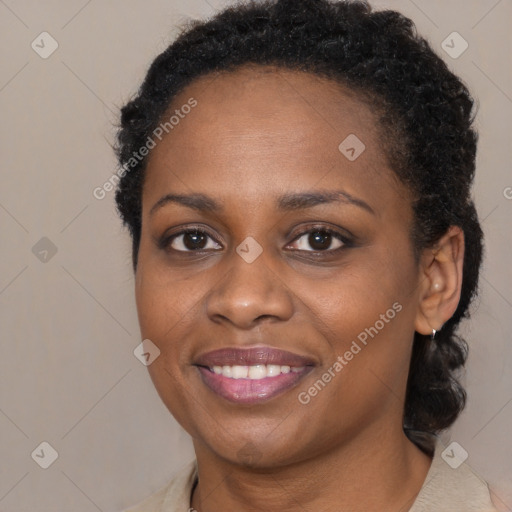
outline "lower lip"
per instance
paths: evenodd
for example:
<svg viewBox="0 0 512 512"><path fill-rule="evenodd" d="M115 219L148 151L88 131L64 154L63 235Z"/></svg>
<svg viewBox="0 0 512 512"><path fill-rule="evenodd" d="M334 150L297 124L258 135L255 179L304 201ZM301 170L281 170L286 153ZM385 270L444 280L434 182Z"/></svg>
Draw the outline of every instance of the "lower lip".
<svg viewBox="0 0 512 512"><path fill-rule="evenodd" d="M261 379L235 379L226 377L215 373L204 367L198 367L203 381L211 390L227 400L232 402L244 404L253 404L266 401L276 396L293 387L312 370L312 367L305 367L301 372L292 372L272 377L268 377Z"/></svg>

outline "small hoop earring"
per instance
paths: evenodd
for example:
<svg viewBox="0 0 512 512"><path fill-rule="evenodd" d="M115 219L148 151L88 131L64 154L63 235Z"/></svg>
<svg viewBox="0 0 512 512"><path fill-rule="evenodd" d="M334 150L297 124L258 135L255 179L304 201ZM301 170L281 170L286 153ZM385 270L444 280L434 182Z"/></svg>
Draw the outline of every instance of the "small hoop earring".
<svg viewBox="0 0 512 512"><path fill-rule="evenodd" d="M437 332L435 329L432 329L431 338L432 342L433 341L435 340L435 336Z"/></svg>

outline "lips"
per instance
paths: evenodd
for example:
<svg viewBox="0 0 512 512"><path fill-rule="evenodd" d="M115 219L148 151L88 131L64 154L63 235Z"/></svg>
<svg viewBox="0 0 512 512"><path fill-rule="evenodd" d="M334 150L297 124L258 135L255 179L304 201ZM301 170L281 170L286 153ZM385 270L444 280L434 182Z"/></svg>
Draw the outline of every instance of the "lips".
<svg viewBox="0 0 512 512"><path fill-rule="evenodd" d="M228 348L216 350L199 356L194 363L198 368L203 383L216 394L231 402L242 404L253 404L269 400L296 386L298 382L311 372L316 363L312 359L293 353L268 347L255 347L246 349L234 348Z"/></svg>
<svg viewBox="0 0 512 512"><path fill-rule="evenodd" d="M237 365L244 366L267 365L274 365L295 367L314 366L315 362L312 359L289 352L269 347L256 347L243 349L234 347L215 350L199 356L195 361L195 365L212 368L215 366L233 366Z"/></svg>

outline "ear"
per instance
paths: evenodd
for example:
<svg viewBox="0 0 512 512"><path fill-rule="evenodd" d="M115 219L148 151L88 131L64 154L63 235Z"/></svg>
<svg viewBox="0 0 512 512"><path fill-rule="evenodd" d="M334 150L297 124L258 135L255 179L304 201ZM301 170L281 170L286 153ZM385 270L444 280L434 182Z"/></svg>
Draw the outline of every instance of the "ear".
<svg viewBox="0 0 512 512"><path fill-rule="evenodd" d="M425 249L421 257L420 266L419 304L415 322L415 330L422 334L431 334L433 329L440 330L442 326L456 311L460 298L462 283L462 276L464 256L464 232L457 226L451 226L444 236L431 248Z"/></svg>

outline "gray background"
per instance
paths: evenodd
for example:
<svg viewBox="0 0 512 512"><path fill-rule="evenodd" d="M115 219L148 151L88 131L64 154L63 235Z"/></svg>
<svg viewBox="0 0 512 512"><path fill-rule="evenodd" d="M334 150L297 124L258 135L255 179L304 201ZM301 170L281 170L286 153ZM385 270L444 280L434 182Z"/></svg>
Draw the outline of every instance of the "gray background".
<svg viewBox="0 0 512 512"><path fill-rule="evenodd" d="M161 488L193 454L189 438L173 420L153 388L146 368L134 357L133 350L140 342L133 292L129 239L115 214L112 191L102 200L95 199L91 191L105 182L117 168L111 148L118 109L137 88L151 60L166 47L185 19L207 16L230 2L215 0L88 1L82 0L0 0L0 151L2 168L0 198L1 259L0 264L0 324L1 328L0 389L0 511L119 511ZM512 510L512 342L512 272L510 263L512 199L511 151L512 77L511 0L413 0L385 1L373 1L374 6L394 8L413 18L419 29L479 99L478 127L481 132L475 198L486 236L487 250L479 299L472 320L462 328L472 348L465 379L469 397L468 407L443 441L457 441L470 454L467 463L491 485L499 510ZM455 30L469 43L469 48L456 60L445 53L440 44ZM37 459L30 454L45 440L58 452L58 459L46 470L34 462L50 456L48 450ZM51 45L37 36L47 30L60 46L45 60L30 47L34 40L47 51Z"/></svg>

